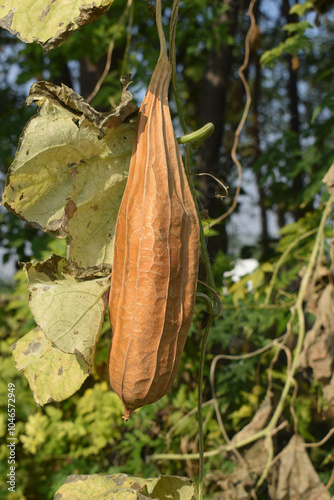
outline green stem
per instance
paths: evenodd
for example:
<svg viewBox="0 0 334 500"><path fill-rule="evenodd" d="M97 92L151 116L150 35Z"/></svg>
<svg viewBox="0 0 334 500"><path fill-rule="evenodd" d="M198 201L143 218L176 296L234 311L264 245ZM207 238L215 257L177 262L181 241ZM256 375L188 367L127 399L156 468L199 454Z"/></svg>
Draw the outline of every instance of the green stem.
<svg viewBox="0 0 334 500"><path fill-rule="evenodd" d="M192 149L196 149L197 148L213 133L214 129L214 125L210 122L211 123L208 123L198 130L193 132L190 132L178 138L177 139L178 143L181 144L185 144L190 142L191 144Z"/></svg>
<svg viewBox="0 0 334 500"><path fill-rule="evenodd" d="M317 228L315 228L301 235L294 240L292 242L286 249L281 256L277 262L274 269L270 282L266 295L264 302L264 306L265 305L269 304L269 300L274 287L275 282L278 272L284 261L287 256L294 247L302 240L310 236L316 232L317 232Z"/></svg>
<svg viewBox="0 0 334 500"><path fill-rule="evenodd" d="M196 294L196 298L204 303L205 303L207 312L208 311L212 311L213 313L213 305L211 300L206 293L198 292Z"/></svg>
<svg viewBox="0 0 334 500"><path fill-rule="evenodd" d="M177 22L179 4L179 0L174 0L173 2L171 19L170 22L170 35L169 52L169 56L171 64L175 67L175 62L176 58L175 53L175 41Z"/></svg>
<svg viewBox="0 0 334 500"><path fill-rule="evenodd" d="M172 66L172 75L171 79L180 123L185 136L190 136L186 123L177 84L176 73L175 42L176 25L179 0L174 0L171 22L170 37L170 44L169 53ZM194 201L199 221L200 229L200 242L202 255L208 278L209 284L216 291L216 287L208 254L205 238L196 196L190 173L190 147L188 141L183 141L186 143L185 162L185 170ZM210 129L212 129L213 124L207 124L198 131L190 133L197 138L201 136L202 138L203 128L207 134Z"/></svg>
<svg viewBox="0 0 334 500"><path fill-rule="evenodd" d="M199 379L198 388L198 411L199 433L199 493L198 500L202 500L203 496L204 478L204 446L203 423L203 415L202 411L203 399L203 379L205 359L207 344L208 337L211 326L215 316L211 314L210 316L204 332L201 348L200 361Z"/></svg>
<svg viewBox="0 0 334 500"><path fill-rule="evenodd" d="M198 413L199 435L199 492L198 499L202 500L203 496L204 480L204 450L203 417L202 409L203 401L203 377L208 335L215 316L211 311L204 333L201 347L198 392ZM208 278L209 284L214 291L216 291L216 287L214 278L205 241L204 232L197 201L195 190L190 173L191 160L189 140L193 140L188 136L188 141L183 141L186 143L185 154L185 169L189 186L193 197L199 222L200 232L200 240L201 250ZM172 68L172 81L179 119L184 133L187 136L187 127L178 90L176 76L175 39L179 0L174 0L171 20L170 35L170 47L169 51ZM203 136L203 129L192 134L195 141L202 140ZM208 124L205 128L205 132L206 136L211 135L213 124Z"/></svg>
<svg viewBox="0 0 334 500"><path fill-rule="evenodd" d="M129 50L131 41L132 31L133 22L134 10L134 3L132 0L130 6L129 20L128 24L127 33L126 44L123 59L121 73L121 75L125 75L127 72L128 62Z"/></svg>
<svg viewBox="0 0 334 500"><path fill-rule="evenodd" d="M161 10L161 0L156 0L156 24L159 38L160 46L160 54L159 59L163 57L167 57L167 46L162 23Z"/></svg>
<svg viewBox="0 0 334 500"><path fill-rule="evenodd" d="M170 50L169 50L172 67L172 75L171 79L177 108L178 115L182 129L184 133L184 136L189 136L187 127L180 98L177 84L176 73L175 44L175 38L178 6L179 2L178 0L174 0L171 25ZM210 285L215 291L216 288L207 250L204 233L194 187L190 174L190 150L188 140L182 143L186 143L185 166L185 170L194 201L199 221L200 229L200 242L202 254ZM203 127L210 127L210 124ZM191 134L196 134L196 131ZM197 133L201 131L201 128Z"/></svg>
<svg viewBox="0 0 334 500"><path fill-rule="evenodd" d="M173 4L171 20L170 25L170 33L169 54L170 60L172 67L172 74L171 79L179 118L183 132L187 134L188 130L183 113L182 105L180 99L177 85L176 72L176 65L175 44L175 40L177 21L177 17L179 4L179 0L174 0Z"/></svg>
<svg viewBox="0 0 334 500"><path fill-rule="evenodd" d="M185 169L188 181L194 201L196 210L198 216L200 231L200 243L202 256L207 274L209 284L216 292L216 286L211 266L206 244L205 236L200 214L196 195L194 186L191 178L190 171L190 145L186 143L185 165Z"/></svg>

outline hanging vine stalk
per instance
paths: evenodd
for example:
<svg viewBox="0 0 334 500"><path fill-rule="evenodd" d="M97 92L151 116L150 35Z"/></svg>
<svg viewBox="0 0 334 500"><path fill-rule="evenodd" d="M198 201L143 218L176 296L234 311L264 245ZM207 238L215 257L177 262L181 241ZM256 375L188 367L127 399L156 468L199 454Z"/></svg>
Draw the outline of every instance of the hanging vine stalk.
<svg viewBox="0 0 334 500"><path fill-rule="evenodd" d="M246 97L246 102L242 117L235 133L231 154L232 159L237 167L238 173L238 183L231 207L222 215L209 223L207 227L212 227L226 218L235 210L240 192L241 188L242 174L242 166L236 154L239 142L239 138L247 118L251 102L251 95L249 86L246 78L244 72L248 65L250 54L250 41L256 26L256 21L253 10L256 0L251 0L248 12L251 20L251 24L246 36L245 43L245 54L244 61L238 71L239 76L244 86Z"/></svg>
<svg viewBox="0 0 334 500"><path fill-rule="evenodd" d="M203 423L203 414L202 410L203 400L203 377L206 351L209 332L214 319L217 315L214 304L210 301L212 305L208 307L209 314L209 318L206 325L201 345L199 377L198 382L198 414L199 436L199 478L198 499L202 500L204 487L204 446ZM172 66L172 83L180 122L184 133L187 137L187 127L177 86L176 72L175 39L179 2L179 0L174 0L173 5L170 27L170 59ZM190 154L191 145L187 142L185 156L185 168L188 181L195 204L200 227L200 242L202 255L208 278L209 284L216 294L216 287L214 278L208 255L204 232L196 197L195 191L190 174L191 170L191 152ZM212 132L213 128L211 123L206 127ZM206 128L203 135L207 132Z"/></svg>

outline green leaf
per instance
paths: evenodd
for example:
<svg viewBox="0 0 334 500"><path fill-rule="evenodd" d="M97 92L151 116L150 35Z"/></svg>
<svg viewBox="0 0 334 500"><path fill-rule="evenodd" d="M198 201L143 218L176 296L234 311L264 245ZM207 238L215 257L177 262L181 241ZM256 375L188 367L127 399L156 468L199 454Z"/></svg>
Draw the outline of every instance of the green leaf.
<svg viewBox="0 0 334 500"><path fill-rule="evenodd" d="M109 277L92 280L81 280L72 276L68 272L66 259L53 255L47 260L38 264L29 263L24 266L28 278L29 306L36 322L53 345L65 353L81 355L89 366L91 365L97 341L99 337L108 301L108 293L110 285Z"/></svg>
<svg viewBox="0 0 334 500"><path fill-rule="evenodd" d="M314 27L308 22L306 21L302 21L297 23L288 23L281 28L290 34L285 41L280 43L277 47L266 51L261 55L260 62L262 66L269 65L273 65L274 62L281 57L283 53L287 53L293 55L297 55L299 51L308 51L311 47L311 43L309 39L305 36L306 29Z"/></svg>
<svg viewBox="0 0 334 500"><path fill-rule="evenodd" d="M210 227L208 227L208 224L214 219L210 219L206 225L204 221L203 227L204 235L207 239L207 237L212 237L217 236L220 234L217 230Z"/></svg>
<svg viewBox="0 0 334 500"><path fill-rule="evenodd" d="M289 14L297 14L298 16L302 16L306 11L307 10L313 8L313 1L312 1L309 0L302 4L297 3L290 8Z"/></svg>
<svg viewBox="0 0 334 500"><path fill-rule="evenodd" d="M53 232L59 237L69 236L68 259L72 266L81 277L101 272L104 276L109 273L112 265L113 241L118 211L126 183L132 150L134 125L122 122L138 108L131 102L131 95L124 86L122 102L113 113L105 114L99 113L91 107L77 94L66 86L59 87L44 82L32 86L28 102L35 101L40 105L39 113L29 121L21 137L20 144L13 163L10 168L7 178L7 185L3 194L3 205L22 219L43 230Z"/></svg>
<svg viewBox="0 0 334 500"><path fill-rule="evenodd" d="M253 414L253 406L249 404L243 404L239 409L229 414L228 419L233 419L234 423L233 425L235 425L242 419L251 417Z"/></svg>
<svg viewBox="0 0 334 500"><path fill-rule="evenodd" d="M68 477L66 482L59 488L54 497L54 500L100 500L104 499L113 500L143 500L149 498L163 500L192 500L194 493L194 488L191 480L183 477L173 476L161 476L157 478L144 479L139 477L132 477L125 474L116 474L108 476L99 475L95 474L90 476L84 475L73 475Z"/></svg>
<svg viewBox="0 0 334 500"><path fill-rule="evenodd" d="M321 103L314 107L313 114L312 113L311 123L313 124L318 116L321 112L322 111L327 108L329 110L330 110L332 114L334 111L334 92L329 92L329 93L325 95Z"/></svg>
<svg viewBox="0 0 334 500"><path fill-rule="evenodd" d="M89 374L89 368L86 362L81 358L76 355L70 354L66 354L55 348L45 336L41 329L37 327L15 343L12 347L16 368L24 374L28 380L36 403L41 406L52 401L61 401L69 397L77 391Z"/></svg>
<svg viewBox="0 0 334 500"><path fill-rule="evenodd" d="M95 20L108 9L113 2L113 0L76 0L71 0L71 2L58 2L47 0L24 0L24 2L17 0L1 0L0 5L1 11L0 26L6 29L15 35L24 42L37 42L47 51L59 46L70 34L79 28Z"/></svg>
<svg viewBox="0 0 334 500"><path fill-rule="evenodd" d="M44 444L47 438L47 433L48 419L46 415L43 415L39 412L32 415L30 415L27 423L25 429L26 434L20 436L20 441L22 442L24 449L30 453L35 454L40 447Z"/></svg>
<svg viewBox="0 0 334 500"><path fill-rule="evenodd" d="M173 476L162 476L158 479L153 481L154 486L148 487L148 489L151 498L157 498L160 500L192 500L194 495L194 488L192 482L188 479L183 477Z"/></svg>
<svg viewBox="0 0 334 500"><path fill-rule="evenodd" d="M232 294L233 302L234 305L238 305L239 301L244 301L248 291L247 290L247 283L249 279L249 277L247 276L234 283L230 288L228 292Z"/></svg>
<svg viewBox="0 0 334 500"><path fill-rule="evenodd" d="M255 290L257 289L263 284L264 280L264 272L261 268L257 268L253 273L249 275L249 279L252 283L252 285Z"/></svg>
<svg viewBox="0 0 334 500"><path fill-rule="evenodd" d="M263 272L273 272L274 266L271 262L263 262L265 263L261 264L261 268Z"/></svg>
<svg viewBox="0 0 334 500"><path fill-rule="evenodd" d="M305 21L299 21L301 22L293 23L289 23L283 26L282 29L283 30L289 32L287 33L292 33L296 32L297 33L304 34L304 33L307 28L311 28L312 29L313 27L309 22Z"/></svg>

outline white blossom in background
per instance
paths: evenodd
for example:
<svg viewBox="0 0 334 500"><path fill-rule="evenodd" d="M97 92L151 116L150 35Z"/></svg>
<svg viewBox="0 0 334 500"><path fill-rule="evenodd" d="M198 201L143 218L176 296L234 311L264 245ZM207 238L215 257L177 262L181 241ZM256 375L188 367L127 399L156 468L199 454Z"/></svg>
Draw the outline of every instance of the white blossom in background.
<svg viewBox="0 0 334 500"><path fill-rule="evenodd" d="M223 273L223 294L226 295L228 294L228 290L225 282L227 278L231 278L232 282L236 283L243 277L255 271L259 265L259 261L253 257L248 259L236 259L235 262L234 268L231 270ZM253 285L251 279L247 283L247 287L248 291L253 291Z"/></svg>

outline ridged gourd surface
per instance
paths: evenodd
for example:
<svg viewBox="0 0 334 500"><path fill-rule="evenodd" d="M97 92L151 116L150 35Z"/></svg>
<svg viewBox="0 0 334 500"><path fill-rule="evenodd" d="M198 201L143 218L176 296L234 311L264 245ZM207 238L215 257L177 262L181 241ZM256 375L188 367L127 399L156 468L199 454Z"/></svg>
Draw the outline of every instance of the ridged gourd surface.
<svg viewBox="0 0 334 500"><path fill-rule="evenodd" d="M112 387L122 401L125 408L125 421L133 410L158 400L168 391L176 374L192 319L196 292L199 252L199 225L195 207L185 173L179 148L172 124L168 102L168 90L171 74L171 66L167 56L161 56L154 71L151 81L139 112L128 179L117 221L109 306L112 335L112 342L109 358L109 374Z"/></svg>

